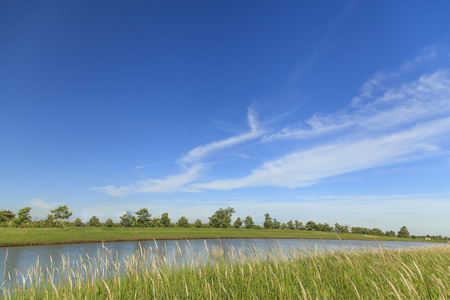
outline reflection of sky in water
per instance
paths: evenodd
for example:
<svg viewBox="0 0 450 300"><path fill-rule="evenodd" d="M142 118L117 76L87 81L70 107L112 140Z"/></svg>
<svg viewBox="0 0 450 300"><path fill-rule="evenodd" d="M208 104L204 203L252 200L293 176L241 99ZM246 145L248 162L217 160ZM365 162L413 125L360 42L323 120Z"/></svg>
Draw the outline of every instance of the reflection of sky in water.
<svg viewBox="0 0 450 300"><path fill-rule="evenodd" d="M142 249L154 251L165 257L177 259L178 255L189 260L206 254L206 247L210 250L220 247L225 255L231 251L247 251L255 249L262 251L281 248L286 255L290 251L312 252L321 251L328 249L374 247L393 248L429 246L434 243L414 242L400 242L382 241L377 243L373 241L340 240L300 239L227 239L220 240L215 239L208 239L204 240L182 240L127 242L104 243L104 246L116 257L120 260ZM16 269L26 273L26 269L35 266L38 258L40 266L44 271L46 266L50 266L50 256L54 265L58 266L62 260L61 256L69 257L72 262L87 257L97 257L102 248L102 243L87 244L40 246L0 248L0 282L7 278L2 276L6 272Z"/></svg>

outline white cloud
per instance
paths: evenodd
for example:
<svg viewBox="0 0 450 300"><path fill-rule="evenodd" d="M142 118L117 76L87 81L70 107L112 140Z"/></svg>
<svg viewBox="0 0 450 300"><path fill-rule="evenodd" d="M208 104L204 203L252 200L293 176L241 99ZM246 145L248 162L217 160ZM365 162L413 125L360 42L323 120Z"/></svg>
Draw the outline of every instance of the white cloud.
<svg viewBox="0 0 450 300"><path fill-rule="evenodd" d="M187 184L190 183L198 178L200 173L204 167L200 164L196 164L182 173L170 176L164 179L147 179L141 180L131 185L117 187L113 185L102 187L96 187L90 188L93 190L115 196L122 196L127 194L142 193L166 193L176 191L186 191L193 192L196 190L183 187Z"/></svg>
<svg viewBox="0 0 450 300"><path fill-rule="evenodd" d="M150 164L135 166L134 169L140 169L149 167L158 165L158 163L151 163L153 164Z"/></svg>
<svg viewBox="0 0 450 300"><path fill-rule="evenodd" d="M344 109L325 116L314 115L299 126L289 126L272 134L268 134L260 128L252 107L248 109L247 119L250 130L245 133L199 146L191 150L177 161L185 168L185 172L162 179L146 179L127 186L111 186L91 188L94 190L117 196L133 193L165 193L175 191L197 192L203 190L228 190L247 187L268 186L296 188L308 186L328 177L383 166L388 166L404 162L417 160L444 153L450 136L450 72L443 69L417 74L413 64L426 60L424 56L408 63L395 72L378 73L363 85L358 96L353 99ZM246 171L241 169L247 164L240 166L239 173L249 175L235 178L230 174L228 179L214 179L213 174L207 174L212 180L208 182L202 177L206 170L206 159L214 159L214 153L251 141L255 142L253 146L267 146L284 153L289 153L270 160L266 159L256 163L261 166ZM248 161L258 159L262 151L255 155L240 155ZM281 147L278 143L286 140L296 143L290 150L285 143Z"/></svg>
<svg viewBox="0 0 450 300"><path fill-rule="evenodd" d="M251 174L245 177L235 179L221 180L200 184L193 184L193 188L204 189L228 190L237 188L261 186L273 186L294 188L307 186L327 177L376 167L389 165L420 158L430 154L434 150L440 149L432 143L450 134L450 117L415 126L408 130L375 138L357 139L343 142L343 141L332 143L307 150L295 152L275 160L264 163L260 168L253 170Z"/></svg>
<svg viewBox="0 0 450 300"><path fill-rule="evenodd" d="M33 213L31 214L35 217L40 218L46 217L49 214L51 209L54 209L63 204L58 202L49 203L44 200L45 199L36 198L32 200L31 199L30 203Z"/></svg>
<svg viewBox="0 0 450 300"><path fill-rule="evenodd" d="M213 152L225 149L247 141L255 139L265 134L259 127L253 107L249 107L247 116L248 124L250 128L249 132L222 140L197 147L188 152L188 154L181 158L178 162L184 166L189 165L193 165L187 168L185 172L170 176L164 179L146 179L138 181L136 183L126 186L118 186L110 185L103 187L93 187L92 190L109 194L115 196L122 196L127 194L140 193L166 193L175 191L198 192L198 190L191 187L186 186L199 178L201 172L207 168L200 161ZM154 165L153 164L134 167L141 168Z"/></svg>
<svg viewBox="0 0 450 300"><path fill-rule="evenodd" d="M34 199L30 201L30 203L33 208L43 209L47 209L47 210L55 208L57 208L55 207L62 204L58 202L50 203L45 202L45 200L37 198Z"/></svg>
<svg viewBox="0 0 450 300"><path fill-rule="evenodd" d="M377 75L364 85L359 96L354 99L350 106L343 110L323 117L315 115L305 122L305 125L287 127L280 131L264 137L264 141L272 141L278 139L303 139L332 133L336 134L344 130L355 130L371 132L391 129L431 118L448 115L450 111L450 77L447 71L440 71L421 76L416 80L393 87L386 87L391 84L385 81L394 77L401 77L401 74Z"/></svg>
<svg viewBox="0 0 450 300"><path fill-rule="evenodd" d="M255 139L259 137L264 133L259 127L255 114L254 109L250 107L247 114L248 124L250 128L249 132L236 136L231 137L224 140L219 141L200 146L193 149L188 152L188 154L181 158L178 162L184 165L197 162L212 152L228 148L247 141Z"/></svg>

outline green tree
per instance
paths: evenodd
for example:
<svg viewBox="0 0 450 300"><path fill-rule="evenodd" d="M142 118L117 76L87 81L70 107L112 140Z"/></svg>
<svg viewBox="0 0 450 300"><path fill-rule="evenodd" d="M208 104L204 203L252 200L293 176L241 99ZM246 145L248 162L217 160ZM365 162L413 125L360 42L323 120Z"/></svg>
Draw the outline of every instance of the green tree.
<svg viewBox="0 0 450 300"><path fill-rule="evenodd" d="M333 231L333 227L332 227L327 223L325 222L323 225L322 231L329 232Z"/></svg>
<svg viewBox="0 0 450 300"><path fill-rule="evenodd" d="M160 217L156 217L154 218L153 218L151 223L151 227L157 228L161 228L162 226L161 219Z"/></svg>
<svg viewBox="0 0 450 300"><path fill-rule="evenodd" d="M302 225L304 224L298 220L296 220L294 221L295 225L295 229L298 230L303 230L306 228Z"/></svg>
<svg viewBox="0 0 450 300"><path fill-rule="evenodd" d="M51 213L53 213L54 219L57 220L66 220L70 218L71 215L72 217L72 211L71 213L66 205L62 206L60 206L53 210L51 210Z"/></svg>
<svg viewBox="0 0 450 300"><path fill-rule="evenodd" d="M16 216L11 210L1 210L0 213L0 223L6 223L10 222L14 220Z"/></svg>
<svg viewBox="0 0 450 300"><path fill-rule="evenodd" d="M181 216L177 222L177 226L179 227L186 228L190 226L190 225L187 218L183 216L182 217Z"/></svg>
<svg viewBox="0 0 450 300"><path fill-rule="evenodd" d="M60 206L53 210L50 210L50 211L53 215L53 220L54 220L58 221L60 226L62 226L63 219L64 220L68 220L72 214L72 211L71 213L66 205L63 206Z"/></svg>
<svg viewBox="0 0 450 300"><path fill-rule="evenodd" d="M351 233L364 234L370 234L371 230L367 228L361 227L352 227L351 231L353 232Z"/></svg>
<svg viewBox="0 0 450 300"><path fill-rule="evenodd" d="M320 223L316 223L315 230L318 231L324 231L324 225Z"/></svg>
<svg viewBox="0 0 450 300"><path fill-rule="evenodd" d="M108 227L114 227L114 221L110 218L109 217L105 223L105 226Z"/></svg>
<svg viewBox="0 0 450 300"><path fill-rule="evenodd" d="M335 227L334 228L336 232L343 233L349 233L349 227L351 226L347 225L340 225L339 223L335 223Z"/></svg>
<svg viewBox="0 0 450 300"><path fill-rule="evenodd" d="M55 227L54 219L54 215L52 214L48 214L46 219L44 221L44 225L50 227Z"/></svg>
<svg viewBox="0 0 450 300"><path fill-rule="evenodd" d="M168 217L168 213L167 212L162 214L160 219L161 227L170 227L171 224L170 223L171 219Z"/></svg>
<svg viewBox="0 0 450 300"><path fill-rule="evenodd" d="M124 214L125 215L120 216L121 222L120 220L120 224L124 227L131 227L135 224L136 220L136 219L132 212L128 211Z"/></svg>
<svg viewBox="0 0 450 300"><path fill-rule="evenodd" d="M293 230L295 229L295 225L293 221L291 220L290 219L287 223L287 225L288 229Z"/></svg>
<svg viewBox="0 0 450 300"><path fill-rule="evenodd" d="M247 216L243 222L244 222L245 226L245 228L252 229L250 228L254 228L255 224L251 216L249 215L247 215Z"/></svg>
<svg viewBox="0 0 450 300"><path fill-rule="evenodd" d="M306 224L306 229L309 230L316 230L316 223L312 221L308 221Z"/></svg>
<svg viewBox="0 0 450 300"><path fill-rule="evenodd" d="M346 224L347 225L343 225L342 230L341 232L344 233L349 233L350 231L350 225Z"/></svg>
<svg viewBox="0 0 450 300"><path fill-rule="evenodd" d="M194 227L198 228L202 228L203 225L201 220L199 219L197 219L194 224Z"/></svg>
<svg viewBox="0 0 450 300"><path fill-rule="evenodd" d="M233 227L237 228L241 228L241 227L243 223L243 222L240 217L238 217L233 224Z"/></svg>
<svg viewBox="0 0 450 300"><path fill-rule="evenodd" d="M209 223L210 227L217 228L227 228L231 227L231 217L234 212L235 214L235 212L234 208L228 207L227 209L223 209L221 208L215 212L215 214L208 218L210 219Z"/></svg>
<svg viewBox="0 0 450 300"><path fill-rule="evenodd" d="M279 229L281 227L281 223L278 221L277 220L275 217L273 220L273 229Z"/></svg>
<svg viewBox="0 0 450 300"><path fill-rule="evenodd" d="M395 232L391 230L390 231L386 231L385 235L389 237L394 237L395 236Z"/></svg>
<svg viewBox="0 0 450 300"><path fill-rule="evenodd" d="M88 225L91 227L99 227L100 225L100 221L98 217L96 216L92 216L88 222Z"/></svg>
<svg viewBox="0 0 450 300"><path fill-rule="evenodd" d="M378 228L374 228L371 230L371 234L373 235L382 236L386 235Z"/></svg>
<svg viewBox="0 0 450 300"><path fill-rule="evenodd" d="M29 214L29 213L31 210L31 208L30 207L27 207L20 209L17 214L17 223L19 226L22 225L29 223L31 221L31 217Z"/></svg>
<svg viewBox="0 0 450 300"><path fill-rule="evenodd" d="M137 217L136 221L136 225L139 227L149 227L151 224L151 213L149 213L148 209L144 208L143 208L136 212Z"/></svg>
<svg viewBox="0 0 450 300"><path fill-rule="evenodd" d="M403 226L397 234L398 237L407 238L411 237L410 236L409 232L406 226Z"/></svg>
<svg viewBox="0 0 450 300"><path fill-rule="evenodd" d="M267 213L263 216L265 216L265 220L263 224L263 226L266 230L267 229L273 228L273 223L272 219L269 214L270 213Z"/></svg>
<svg viewBox="0 0 450 300"><path fill-rule="evenodd" d="M74 225L77 227L83 227L84 225L84 224L80 218L79 217L74 221Z"/></svg>

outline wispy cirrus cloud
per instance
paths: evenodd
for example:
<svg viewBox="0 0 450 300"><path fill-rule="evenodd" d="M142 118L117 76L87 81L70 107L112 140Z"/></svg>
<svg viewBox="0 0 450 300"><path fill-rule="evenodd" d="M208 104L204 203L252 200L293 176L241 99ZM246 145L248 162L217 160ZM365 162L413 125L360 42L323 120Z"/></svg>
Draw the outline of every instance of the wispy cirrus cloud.
<svg viewBox="0 0 450 300"><path fill-rule="evenodd" d="M212 152L222 150L236 145L242 143L255 139L262 136L264 132L260 127L257 121L254 109L251 107L249 107L247 117L250 131L245 133L222 140L202 145L191 150L184 156L179 160L180 164L184 165L198 162L199 161L207 156Z"/></svg>
<svg viewBox="0 0 450 300"><path fill-rule="evenodd" d="M322 116L315 115L305 122L305 125L291 126L263 137L263 142L275 144L282 140L307 141L312 138L323 137L320 141L309 145L296 144L304 150L294 150L290 153L262 163L260 167L251 170L247 176L237 178L221 179L205 183L196 183L191 186L200 189L227 190L246 187L269 186L295 188L308 186L328 177L383 166L387 166L409 161L417 160L442 153L440 144L444 144L450 136L450 72L444 69L415 76L410 75L412 64L391 73L379 73L362 86L360 95L354 98L346 108L333 114Z"/></svg>
<svg viewBox="0 0 450 300"><path fill-rule="evenodd" d="M136 166L135 165L134 169L139 169L146 168L158 165L158 163L150 163L152 164L148 164Z"/></svg>
<svg viewBox="0 0 450 300"><path fill-rule="evenodd" d="M332 22L330 27L324 37L311 54L307 59L296 66L289 79L289 84L297 84L301 78L303 78L314 66L324 54L328 51L330 41L335 34L339 29L351 13L354 7L358 3L355 1L348 1L344 6L337 16L337 18Z"/></svg>
<svg viewBox="0 0 450 300"><path fill-rule="evenodd" d="M450 77L448 71L441 70L430 74L421 75L418 79L401 85L388 88L389 82L382 83L387 77L391 80L392 76L382 76L378 74L364 85L359 96L355 97L350 105L344 110L325 116L314 116L299 125L286 127L280 131L264 137L265 142L277 139L303 139L325 135L338 133L344 130L362 131L369 132L384 130L450 114ZM400 78L403 74L396 74Z"/></svg>
<svg viewBox="0 0 450 300"><path fill-rule="evenodd" d="M389 165L422 158L431 155L435 152L439 151L439 147L433 144L450 134L450 117L415 126L411 129L373 138L368 138L360 140L342 141L319 146L306 150L294 152L263 164L260 168L252 170L251 174L244 177L233 179L217 180L209 183L193 184L194 188L202 189L229 190L237 188L263 186L271 186L295 188L308 186L328 177L371 168Z"/></svg>
<svg viewBox="0 0 450 300"><path fill-rule="evenodd" d="M164 179L146 179L140 180L133 184L125 186L118 186L111 185L103 187L93 187L91 190L102 192L115 196L123 196L127 194L146 193L167 193L177 191L181 191L194 192L194 189L185 186L199 178L200 174L204 167L200 164L196 164L180 174L172 175Z"/></svg>
<svg viewBox="0 0 450 300"><path fill-rule="evenodd" d="M444 153L450 137L450 69L438 68L430 72L424 71L417 72L414 65L432 58L424 56L407 63L398 70L390 73L377 73L362 86L358 95L349 101L348 105L341 110L325 116L315 115L302 123L270 131L262 130L258 122L253 108L249 107L247 117L249 131L226 139L202 145L191 150L176 162L184 168L184 172L161 179L145 179L127 186L111 186L91 188L94 190L118 196L131 193L165 193L173 191L197 192L204 190L230 190L240 188L264 186L295 188L309 186L329 177L367 169L417 160ZM208 181L204 176L209 166L205 161L214 160L214 154L242 144L250 144L250 148L270 145L271 149L279 149L279 157L263 158L259 155L243 156L248 161L253 160L258 166L246 171L243 166L239 166L239 173L248 175L234 177L230 168L228 178L214 178L213 171L208 173Z"/></svg>
<svg viewBox="0 0 450 300"><path fill-rule="evenodd" d="M202 173L207 169L207 165L201 162L211 153L226 149L241 143L258 138L264 134L258 123L254 109L250 106L248 109L247 119L250 131L246 133L228 138L220 141L214 142L197 147L188 152L185 156L178 160L178 163L182 165L185 170L181 173L169 176L163 179L144 179L130 185L120 186L111 185L102 187L93 187L91 190L102 192L115 196L122 196L127 194L146 193L166 193L178 191L193 192L199 192L189 184L199 179ZM151 165L143 165L135 168L142 168Z"/></svg>

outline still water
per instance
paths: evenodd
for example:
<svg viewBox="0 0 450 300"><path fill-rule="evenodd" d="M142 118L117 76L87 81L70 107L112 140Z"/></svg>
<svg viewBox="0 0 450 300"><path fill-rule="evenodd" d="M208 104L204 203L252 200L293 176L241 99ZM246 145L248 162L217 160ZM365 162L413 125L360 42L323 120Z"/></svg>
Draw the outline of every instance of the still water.
<svg viewBox="0 0 450 300"><path fill-rule="evenodd" d="M141 250L145 249L164 257L173 257L193 254L202 255L211 248L220 247L225 252L252 248L264 251L269 251L273 249L280 249L284 251L308 251L313 252L319 250L347 248L381 247L389 249L396 248L430 246L434 243L416 242L400 242L382 241L377 243L373 241L337 240L331 240L309 239L305 240L297 239L230 239L221 240L215 239L207 239L203 240L177 240L155 241L98 243L84 244L39 246L0 248L0 284L8 278L8 271L11 276L15 276L17 270L25 274L27 270L36 266L36 262L39 261L39 265L44 271L47 267L60 265L63 260L68 258L72 261L80 260L89 257L95 257L106 248L117 260L121 260Z"/></svg>

